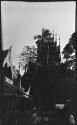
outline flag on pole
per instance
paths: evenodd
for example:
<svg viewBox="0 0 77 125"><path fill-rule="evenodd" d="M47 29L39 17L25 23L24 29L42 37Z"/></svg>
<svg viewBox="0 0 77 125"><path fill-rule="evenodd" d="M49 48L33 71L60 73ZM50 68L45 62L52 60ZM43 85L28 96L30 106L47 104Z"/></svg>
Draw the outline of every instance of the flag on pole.
<svg viewBox="0 0 77 125"><path fill-rule="evenodd" d="M11 51L12 46L11 45L8 51L7 55L4 60L3 65L3 69L6 64L7 64L7 67L11 67L12 77L13 79L17 78L17 72L12 64Z"/></svg>
<svg viewBox="0 0 77 125"><path fill-rule="evenodd" d="M7 67L10 67L12 65L11 54L11 50L12 46L11 45L8 51L7 55L4 60L3 64L3 68L7 63Z"/></svg>

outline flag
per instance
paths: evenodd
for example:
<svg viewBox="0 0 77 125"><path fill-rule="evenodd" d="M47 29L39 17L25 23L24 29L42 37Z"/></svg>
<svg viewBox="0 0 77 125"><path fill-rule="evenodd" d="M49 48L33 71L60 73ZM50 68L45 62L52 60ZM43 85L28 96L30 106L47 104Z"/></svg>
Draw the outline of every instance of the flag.
<svg viewBox="0 0 77 125"><path fill-rule="evenodd" d="M10 46L10 47L7 54L6 58L4 60L3 65L3 69L6 63L7 65L7 67L11 67L12 78L15 79L17 78L17 71L16 71L14 66L12 64L11 51L12 46Z"/></svg>
<svg viewBox="0 0 77 125"><path fill-rule="evenodd" d="M12 65L11 54L11 50L12 46L11 45L8 51L7 55L4 60L3 64L3 68L7 63L7 67L10 67Z"/></svg>

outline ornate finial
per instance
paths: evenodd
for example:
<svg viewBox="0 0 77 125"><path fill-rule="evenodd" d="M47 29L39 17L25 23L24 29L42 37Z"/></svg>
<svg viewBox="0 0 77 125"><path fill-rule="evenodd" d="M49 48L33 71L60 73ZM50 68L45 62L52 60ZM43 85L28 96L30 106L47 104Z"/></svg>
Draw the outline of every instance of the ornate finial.
<svg viewBox="0 0 77 125"><path fill-rule="evenodd" d="M59 39L59 57L61 62L61 53L60 48L61 50L60 43L60 36Z"/></svg>
<svg viewBox="0 0 77 125"><path fill-rule="evenodd" d="M55 42L57 42L57 33L55 33Z"/></svg>
<svg viewBox="0 0 77 125"><path fill-rule="evenodd" d="M59 40L60 42L60 38L59 36Z"/></svg>

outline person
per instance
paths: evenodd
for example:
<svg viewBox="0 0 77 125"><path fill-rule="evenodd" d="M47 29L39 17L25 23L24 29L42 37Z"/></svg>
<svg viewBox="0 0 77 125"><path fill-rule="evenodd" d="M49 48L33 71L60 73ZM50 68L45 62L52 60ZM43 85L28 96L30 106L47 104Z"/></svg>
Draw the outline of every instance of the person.
<svg viewBox="0 0 77 125"><path fill-rule="evenodd" d="M66 103L64 107L64 110L66 118L69 119L69 116L71 112L70 106L71 102L71 100L72 99L68 98Z"/></svg>
<svg viewBox="0 0 77 125"><path fill-rule="evenodd" d="M32 115L31 122L32 120L32 124L36 124L40 122L41 118L38 114L37 109L36 111L36 107L34 107L33 111L34 111Z"/></svg>
<svg viewBox="0 0 77 125"><path fill-rule="evenodd" d="M75 124L75 122L76 124L75 119L73 114L70 114L69 121L70 124Z"/></svg>

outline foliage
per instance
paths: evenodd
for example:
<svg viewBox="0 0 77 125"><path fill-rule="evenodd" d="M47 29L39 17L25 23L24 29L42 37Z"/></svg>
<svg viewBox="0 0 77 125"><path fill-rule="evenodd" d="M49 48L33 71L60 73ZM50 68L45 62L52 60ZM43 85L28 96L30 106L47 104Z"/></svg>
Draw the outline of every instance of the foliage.
<svg viewBox="0 0 77 125"><path fill-rule="evenodd" d="M67 61L70 57L70 53L71 55L73 51L71 48L69 42L67 45L66 43L66 47L65 45L63 52L64 56L64 59L65 57Z"/></svg>
<svg viewBox="0 0 77 125"><path fill-rule="evenodd" d="M27 73L26 71L22 77L21 82L22 80L22 85L25 89L25 91L27 91L29 87L30 86L31 86L36 76L36 63L29 62L28 66L29 64L27 71Z"/></svg>
<svg viewBox="0 0 77 125"><path fill-rule="evenodd" d="M35 46L30 46L32 47L28 46L24 46L24 47L20 56L20 64L23 69L27 69L29 65L29 62L35 63L36 62L37 52L37 48L36 50Z"/></svg>
<svg viewBox="0 0 77 125"><path fill-rule="evenodd" d="M25 89L25 91L27 91L29 87L32 83L35 76L36 63L37 55L37 48L36 50L35 46L30 46L32 47L28 46L24 46L23 50L20 56L20 63L21 67L25 70L24 74L21 79L22 85Z"/></svg>
<svg viewBox="0 0 77 125"><path fill-rule="evenodd" d="M67 43L63 50L63 52L64 58L65 58L68 65L67 68L68 69L71 67L72 70L75 70L76 64L76 43L77 37L77 33L73 33L71 36L71 39L70 37L68 44Z"/></svg>
<svg viewBox="0 0 77 125"><path fill-rule="evenodd" d="M77 36L77 32L74 32L71 37L69 42L74 51L76 51L76 46Z"/></svg>

